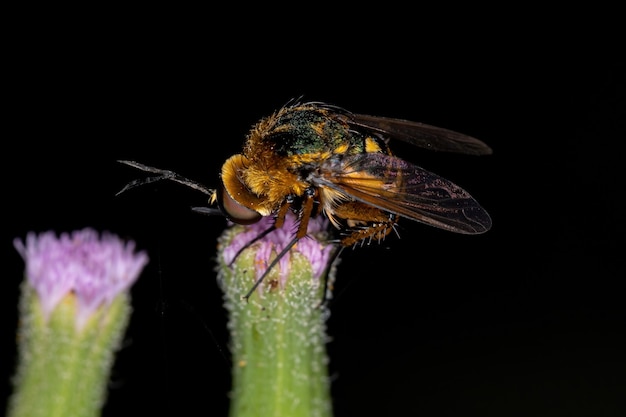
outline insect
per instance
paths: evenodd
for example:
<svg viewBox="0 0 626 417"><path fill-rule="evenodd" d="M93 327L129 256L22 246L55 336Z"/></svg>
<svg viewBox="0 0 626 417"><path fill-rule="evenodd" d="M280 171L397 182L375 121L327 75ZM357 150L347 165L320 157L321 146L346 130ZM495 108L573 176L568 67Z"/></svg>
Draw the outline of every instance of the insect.
<svg viewBox="0 0 626 417"><path fill-rule="evenodd" d="M218 208L201 208L196 210L211 214L219 211L234 223L252 224L267 216L273 216L275 221L268 233L283 226L286 214L291 210L298 217L298 227L291 242L277 257L245 297L247 299L281 257L306 235L309 219L323 214L340 233L337 243L344 248L373 240L382 241L395 227L401 217L456 233L480 234L489 230L492 224L490 216L468 192L452 182L394 155L389 146L390 140L398 140L427 149L476 155L492 154L491 148L478 139L446 129L406 120L357 114L326 103L297 101L288 104L253 126L248 134L241 153L229 157L221 168L221 188L211 189L170 171L150 167L131 161L119 161L136 168L160 175L129 183L120 193L135 186L163 179L175 181L208 194L210 203Z"/></svg>

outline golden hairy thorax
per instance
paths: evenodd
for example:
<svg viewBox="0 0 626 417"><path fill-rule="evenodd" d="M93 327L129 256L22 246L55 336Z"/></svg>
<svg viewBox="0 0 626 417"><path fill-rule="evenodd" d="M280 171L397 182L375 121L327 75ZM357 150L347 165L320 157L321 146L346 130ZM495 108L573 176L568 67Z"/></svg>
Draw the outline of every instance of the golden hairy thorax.
<svg viewBox="0 0 626 417"><path fill-rule="evenodd" d="M239 197L247 207L265 216L275 213L285 201L286 196L302 197L312 184L306 180L306 172L320 166L332 155L365 152L379 152L383 150L377 140L357 134L351 131L343 116L324 108L307 105L295 107L284 108L257 123L251 130L247 138L242 154L231 157L223 167L222 174L227 191L232 195L243 184L254 197L247 197L240 193L233 198ZM331 189L320 189L316 198L322 205L322 209L329 214L334 206L346 196Z"/></svg>

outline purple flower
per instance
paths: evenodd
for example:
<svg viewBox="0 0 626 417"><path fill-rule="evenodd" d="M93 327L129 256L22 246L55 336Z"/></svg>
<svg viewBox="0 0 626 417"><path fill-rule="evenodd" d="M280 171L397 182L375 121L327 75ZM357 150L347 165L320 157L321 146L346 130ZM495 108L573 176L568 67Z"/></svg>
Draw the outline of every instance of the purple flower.
<svg viewBox="0 0 626 417"><path fill-rule="evenodd" d="M14 239L14 246L26 263L25 274L29 284L35 289L41 301L44 315L48 317L63 297L71 293L76 296L78 303L77 325L80 329L92 312L101 306L110 303L117 295L126 290L135 282L149 259L144 252L134 253L135 245L132 241L125 243L115 235L105 232L100 236L94 229L86 228L70 234L62 233L58 239L53 232L45 232L38 236L34 233L28 233L25 244L19 239Z"/></svg>
<svg viewBox="0 0 626 417"><path fill-rule="evenodd" d="M299 240L290 252L298 252L308 259L312 268L314 278L319 279L324 272L330 259L333 249L333 245L327 244L316 239L315 235L327 232L329 221L321 215L310 219L306 237ZM255 265L257 265L255 273L257 279L261 277L271 262L272 253L278 254L293 240L298 227L298 219L290 212L286 217L284 225L268 234L255 243L256 251ZM231 264L240 250L260 234L272 226L274 219L270 217L265 217L258 222L246 227L246 231L235 236L228 246L224 248L223 253L224 260L227 265ZM282 286L289 275L291 263L289 252L279 262L277 266L280 272L280 282Z"/></svg>

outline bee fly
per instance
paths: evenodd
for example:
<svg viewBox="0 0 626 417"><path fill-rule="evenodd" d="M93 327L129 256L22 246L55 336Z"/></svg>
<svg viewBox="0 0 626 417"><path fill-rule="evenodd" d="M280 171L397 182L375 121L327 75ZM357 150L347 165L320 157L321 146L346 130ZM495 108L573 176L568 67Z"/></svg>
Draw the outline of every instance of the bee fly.
<svg viewBox="0 0 626 417"><path fill-rule="evenodd" d="M275 259L246 295L247 300L271 269L298 241L306 236L309 218L320 214L326 216L332 225L341 232L337 242L342 248L373 240L382 241L396 226L398 219L402 217L452 232L466 234L482 234L491 228L491 217L468 192L450 181L393 155L388 142L395 139L426 149L475 155L491 154L491 148L478 139L446 129L405 120L350 113L342 108L318 102L295 102L287 105L254 125L247 136L242 152L227 159L221 170L221 187L213 190L170 171L155 168L131 161L118 161L158 176L130 182L118 194L136 186L160 180L172 180L208 194L210 204L219 208L193 208L197 211L210 214L221 213L234 223L251 224L271 215L275 220L273 226L261 235L282 227L289 210L298 217L298 227L291 242Z"/></svg>

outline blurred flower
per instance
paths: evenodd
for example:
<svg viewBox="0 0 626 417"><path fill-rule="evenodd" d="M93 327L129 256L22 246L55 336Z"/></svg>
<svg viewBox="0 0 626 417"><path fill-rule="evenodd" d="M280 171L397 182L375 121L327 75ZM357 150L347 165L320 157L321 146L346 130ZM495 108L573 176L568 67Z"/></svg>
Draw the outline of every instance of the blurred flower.
<svg viewBox="0 0 626 417"><path fill-rule="evenodd" d="M101 305L110 303L119 293L126 290L133 284L148 261L148 257L144 252L134 253L134 242L125 243L116 236L106 232L100 237L96 231L88 228L68 234L63 232L58 239L53 232L45 232L38 236L32 232L27 235L25 243L18 239L14 239L14 245L26 263L25 274L29 284L36 290L41 302L44 315L47 319L61 299L69 293L74 293L78 301L77 324L78 328L82 327L91 313Z"/></svg>
<svg viewBox="0 0 626 417"><path fill-rule="evenodd" d="M11 417L62 416L98 416L105 401L110 370L131 314L129 288L137 279L149 259L144 252L134 253L134 242L125 243L115 235L104 233L100 236L94 229L86 228L69 234L65 233L58 237L52 232L27 234L25 242L15 238L14 245L26 263L20 303L20 318L17 338L19 358L14 379L14 391L9 402L7 415Z"/></svg>

